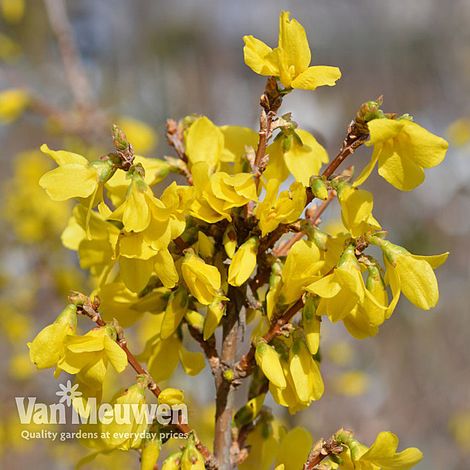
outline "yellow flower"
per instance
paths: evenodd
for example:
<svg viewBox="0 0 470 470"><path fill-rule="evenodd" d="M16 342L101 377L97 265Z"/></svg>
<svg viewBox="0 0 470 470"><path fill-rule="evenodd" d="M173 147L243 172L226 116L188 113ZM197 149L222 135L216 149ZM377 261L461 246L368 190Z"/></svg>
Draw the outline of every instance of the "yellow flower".
<svg viewBox="0 0 470 470"><path fill-rule="evenodd" d="M1 3L0 3L2 15L5 21L12 24L16 24L20 22L24 16L25 6L25 0L1 0Z"/></svg>
<svg viewBox="0 0 470 470"><path fill-rule="evenodd" d="M141 463L140 470L154 470L157 461L159 457L162 444L159 438L155 439L151 439L144 442L142 446Z"/></svg>
<svg viewBox="0 0 470 470"><path fill-rule="evenodd" d="M388 316L387 311L383 308L388 305L388 295L378 267L374 264L367 265L368 276L366 284L367 291L375 298L376 302L371 301L369 296L364 296L364 301L356 306L343 320L343 322L349 333L355 338L360 339L377 334L378 328Z"/></svg>
<svg viewBox="0 0 470 470"><path fill-rule="evenodd" d="M430 256L415 255L410 253L405 249L386 240L383 240L377 237L372 237L371 242L379 246L383 250L385 264L387 269L386 278L390 285L393 294L393 298L388 311L388 316L392 313L398 301L401 291L409 301L419 308L424 310L428 310L436 306L439 298L439 293L437 280L433 269L435 269L444 263L448 257L448 253Z"/></svg>
<svg viewBox="0 0 470 470"><path fill-rule="evenodd" d="M94 328L83 336L69 336L66 341L65 355L61 359L58 364L58 369L77 376L77 380L85 385L92 390L100 390L104 381L106 372L109 364L119 373L123 371L127 365L127 355L115 341L116 333L111 327Z"/></svg>
<svg viewBox="0 0 470 470"><path fill-rule="evenodd" d="M261 340L256 346L255 358L256 362L264 374L272 384L281 389L284 389L287 385L280 359L279 353L271 346Z"/></svg>
<svg viewBox="0 0 470 470"><path fill-rule="evenodd" d="M53 367L62 359L65 353L65 341L68 335L72 335L75 333L77 324L77 309L75 305L69 304L63 311L54 322L43 329L34 339L31 343L28 343L30 358L37 368L41 369Z"/></svg>
<svg viewBox="0 0 470 470"><path fill-rule="evenodd" d="M196 190L196 198L191 206L191 215L209 223L213 223L225 219L231 221L230 209L237 207L241 207L252 201L257 201L256 188L252 173L239 173L232 175L222 172L210 173L207 163L203 162L199 162L193 165L192 170L193 177Z"/></svg>
<svg viewBox="0 0 470 470"><path fill-rule="evenodd" d="M186 255L181 267L182 274L185 282L190 292L202 305L210 305L217 295L221 287L221 278L219 270L214 266L207 264L200 258L194 254L189 252Z"/></svg>
<svg viewBox="0 0 470 470"><path fill-rule="evenodd" d="M369 470L407 470L415 466L418 462L422 460L423 454L418 448L408 448L400 452L397 451L399 440L397 436L390 432L380 432L374 443L368 448L349 437L345 443L349 449L341 454L344 463L339 466L339 469L350 470L354 469Z"/></svg>
<svg viewBox="0 0 470 470"><path fill-rule="evenodd" d="M277 451L276 465L276 469L280 468L286 470L297 470L302 468L307 460L310 451L313 444L313 440L311 435L305 428L299 427L295 427L290 430L282 439L279 447Z"/></svg>
<svg viewBox="0 0 470 470"><path fill-rule="evenodd" d="M142 433L144 433L147 427L147 423L145 419L137 419L137 413L129 413L129 419L123 420L119 415L118 406L124 407L131 406L135 409L139 410L146 404L145 395L145 384L139 382L120 392L112 399L110 405L117 411L110 416L106 418L106 422L102 420L100 427L100 436L107 436L102 438L103 442L108 449L112 449L127 450L140 447Z"/></svg>
<svg viewBox="0 0 470 470"><path fill-rule="evenodd" d="M20 89L10 89L0 92L0 123L4 123L7 124L12 122L19 118L29 104L30 100L28 93L24 90Z"/></svg>
<svg viewBox="0 0 470 470"><path fill-rule="evenodd" d="M366 298L379 307L385 310L386 306L381 306L372 294L367 290L362 276L361 269L354 252L354 248L351 244L345 250L337 266L332 273L307 286L306 290L317 295L321 298L318 308L319 313L326 313L333 322L341 320L354 311L357 306L363 304Z"/></svg>
<svg viewBox="0 0 470 470"><path fill-rule="evenodd" d="M205 341L214 334L215 331L225 313L226 309L226 304L222 301L228 299L218 295L208 307L206 315L204 319L203 330L203 337L204 341Z"/></svg>
<svg viewBox="0 0 470 470"><path fill-rule="evenodd" d="M187 444L182 454L181 459L180 470L205 470L205 461L201 453L197 449L194 442L194 438L190 437L187 442Z"/></svg>
<svg viewBox="0 0 470 470"><path fill-rule="evenodd" d="M76 197L81 198L86 198L97 192L100 180L105 180L111 176L112 172L112 163L109 161L100 161L89 163L87 159L80 155L62 150L57 151L51 150L45 144L40 147L42 152L52 157L58 165L58 167L44 174L39 181L40 186L45 189L50 198L55 201L62 201Z"/></svg>
<svg viewBox="0 0 470 470"><path fill-rule="evenodd" d="M259 226L262 232L263 237L277 228L281 224L288 224L294 222L299 218L305 207L306 199L305 187L300 183L296 182L291 185L289 191L283 191L278 195L280 180L272 179L268 181L265 198L262 202L258 204L254 212L259 221Z"/></svg>
<svg viewBox="0 0 470 470"><path fill-rule="evenodd" d="M266 180L275 179L283 182L291 173L297 181L308 187L311 176L318 175L322 164L328 162L328 155L324 147L319 144L313 135L306 131L301 129L296 129L294 134L284 135L282 132L269 147L268 145L267 153L269 156L269 161L266 170L263 175Z"/></svg>
<svg viewBox="0 0 470 470"><path fill-rule="evenodd" d="M357 238L370 231L380 230L381 226L372 214L373 204L373 194L364 190L358 190L346 184L343 184L338 186L338 197L341 207L342 220L345 227L351 233L352 237Z"/></svg>
<svg viewBox="0 0 470 470"><path fill-rule="evenodd" d="M310 49L305 31L301 24L294 19L289 18L290 12L281 12L279 22L279 39L277 48L272 49L261 41L249 35L243 38L245 43L244 52L245 63L256 73L261 75L278 77L285 88L296 88L313 90L324 85L333 86L341 76L340 68L328 66L310 66L311 58Z"/></svg>
<svg viewBox="0 0 470 470"><path fill-rule="evenodd" d="M228 284L235 286L240 286L249 279L256 267L258 245L258 241L256 237L252 237L241 245L234 255L228 271Z"/></svg>
<svg viewBox="0 0 470 470"><path fill-rule="evenodd" d="M170 294L162 322L160 333L162 339L166 339L173 335L173 334L177 329L183 318L187 310L188 298L187 291L183 288L179 288Z"/></svg>
<svg viewBox="0 0 470 470"><path fill-rule="evenodd" d="M290 249L285 262L282 272L283 285L281 291L281 299L284 304L289 304L297 300L303 293L306 286L310 284L318 278L320 269L324 266L320 250L313 241L299 240Z"/></svg>
<svg viewBox="0 0 470 470"><path fill-rule="evenodd" d="M164 388L160 393L158 397L158 403L161 404L175 405L184 403L185 398L184 397L184 393L182 390L173 388Z"/></svg>
<svg viewBox="0 0 470 470"><path fill-rule="evenodd" d="M324 386L320 370L307 347L302 337L299 335L293 339L293 343L289 352L289 369L293 383L295 392L300 402L308 404L313 400L320 399L324 391Z"/></svg>
<svg viewBox="0 0 470 470"><path fill-rule="evenodd" d="M449 144L443 139L431 133L411 120L404 118L395 120L383 118L385 119L375 119L369 122L370 139L366 145L374 147L372 158L354 183L355 187L361 185L367 179L378 162L378 172L383 178L399 190L409 191L420 185L424 180L424 168L431 168L441 163L445 156Z"/></svg>

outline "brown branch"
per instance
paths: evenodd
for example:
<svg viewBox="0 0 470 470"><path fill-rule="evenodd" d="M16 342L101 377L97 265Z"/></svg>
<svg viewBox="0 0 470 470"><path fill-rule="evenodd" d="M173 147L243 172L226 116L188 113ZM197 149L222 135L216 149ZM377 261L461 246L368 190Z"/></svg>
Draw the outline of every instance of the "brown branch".
<svg viewBox="0 0 470 470"><path fill-rule="evenodd" d="M233 415L234 399L233 393L235 384L232 378L226 374L232 370L236 357L239 333L239 312L243 304L240 300L239 292L235 288L231 288L228 293L232 301L228 304L227 315L223 318L222 331L221 365L215 377L216 391L216 406L215 423L214 446L214 454L220 469L221 470L230 470L232 467L231 457L232 439L232 430L231 428Z"/></svg>
<svg viewBox="0 0 470 470"><path fill-rule="evenodd" d="M273 129L273 121L282 103L282 96L278 88L276 77L268 77L264 91L260 98L260 105L262 109L260 116L259 137L258 145L255 153L255 157L252 163L255 179L256 186L258 189L261 176L265 170L268 163L268 157L266 153L268 142L272 135Z"/></svg>
<svg viewBox="0 0 470 470"><path fill-rule="evenodd" d="M77 106L83 108L88 108L92 101L91 87L83 65L79 56L73 34L72 28L68 17L64 0L44 0L47 14L51 28L56 36L66 75Z"/></svg>
<svg viewBox="0 0 470 470"><path fill-rule="evenodd" d="M166 136L168 144L174 149L179 159L177 166L178 171L187 179L189 185L193 185L193 178L188 166L189 160L185 152L184 141L184 129L182 123L172 119L167 119L166 124Z"/></svg>
<svg viewBox="0 0 470 470"><path fill-rule="evenodd" d="M120 327L116 327L117 335L116 342L126 354L127 358L129 364L137 374L146 377L149 391L158 399L161 392L160 388L156 383L148 371L142 366L134 355L128 348L127 341L124 337L124 332ZM96 299L92 302L85 296L78 294L84 302L77 305L77 313L84 315L91 319L98 327L104 327L108 324L103 320L98 311L99 305L99 301ZM203 456L206 464L206 468L214 470L219 469L213 455L205 445L195 435L196 443L196 447ZM192 428L187 424L183 423L179 423L174 426L182 433L187 434L193 432Z"/></svg>
<svg viewBox="0 0 470 470"><path fill-rule="evenodd" d="M332 437L326 441L322 439L312 447L306 462L303 467L303 470L314 470L316 466L322 462L326 458L331 455L337 455L343 452L344 448L341 443L340 443L334 438L336 437Z"/></svg>
<svg viewBox="0 0 470 470"><path fill-rule="evenodd" d="M193 338L199 343L205 354L207 359L213 375L215 376L218 374L220 366L220 360L218 352L216 347L216 343L215 336L213 335L205 341L202 333L187 322L188 330Z"/></svg>

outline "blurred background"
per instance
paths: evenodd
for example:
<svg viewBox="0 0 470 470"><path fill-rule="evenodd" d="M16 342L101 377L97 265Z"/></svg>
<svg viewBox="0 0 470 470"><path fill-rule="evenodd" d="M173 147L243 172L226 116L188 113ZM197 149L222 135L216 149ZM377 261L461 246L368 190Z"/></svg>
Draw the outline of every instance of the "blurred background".
<svg viewBox="0 0 470 470"><path fill-rule="evenodd" d="M162 156L169 153L164 136L165 120L195 113L208 115L215 123L257 127L258 101L265 79L252 73L243 63L242 36L249 33L272 45L277 39L279 10L288 9L306 28L312 50L312 63L339 66L344 74L335 87L294 93L285 100L282 111L291 112L300 126L313 132L333 157L342 142L347 126L361 103L384 94L384 111L410 114L424 127L450 140L451 146L443 165L427 171L425 183L412 193L401 193L375 175L365 185L375 196L374 214L389 232L389 239L420 255L451 251L448 262L438 271L441 299L438 307L429 312L419 311L403 300L394 316L382 326L377 337L359 341L349 337L341 326L325 324L322 370L327 385L325 397L307 411L292 417L278 407L275 412L290 424L307 426L315 438L326 437L342 426L353 429L361 441L370 444L380 430L391 430L401 438L400 448L417 445L426 456L418 468L434 470L467 468L470 454L470 112L470 0L394 0L224 1L208 0L84 0L76 1L0 0L0 173L2 217L0 223L0 344L2 384L0 391L0 468L68 469L87 452L74 444L22 440L13 397L35 395L40 400L53 400L56 386L49 371L36 372L29 363L26 342L59 313L70 289L90 289L73 253L61 247L60 236L71 208L67 203L51 203L36 183L51 163L37 151L44 141L52 148L66 148L95 158L111 150L110 125L119 121L138 152L147 156ZM210 373L205 371L196 382L198 404L210 403L213 391ZM368 158L368 149L361 149L348 161L360 167ZM183 377L172 384L189 390L190 379ZM339 213L334 207L323 220L333 222ZM103 468L111 462L102 462L88 468ZM121 459L115 468L127 468ZM16 95L1 93L14 88Z"/></svg>

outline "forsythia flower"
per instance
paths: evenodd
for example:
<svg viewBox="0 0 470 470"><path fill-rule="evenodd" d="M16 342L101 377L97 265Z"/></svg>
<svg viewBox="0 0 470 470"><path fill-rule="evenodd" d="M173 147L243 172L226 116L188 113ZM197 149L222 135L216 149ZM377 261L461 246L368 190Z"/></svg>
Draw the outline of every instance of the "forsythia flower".
<svg viewBox="0 0 470 470"><path fill-rule="evenodd" d="M318 278L320 269L324 266L320 250L312 241L300 240L291 247L288 253L282 272L282 276L283 284L281 290L281 299L284 304L289 304L297 300L304 293L304 288Z"/></svg>
<svg viewBox="0 0 470 470"><path fill-rule="evenodd" d="M284 389L287 385L281 363L279 354L272 346L261 340L256 346L255 358L256 362L270 382L280 389Z"/></svg>
<svg viewBox="0 0 470 470"><path fill-rule="evenodd" d="M187 286L192 295L203 305L210 305L218 293L221 287L221 278L219 270L214 266L207 264L200 258L193 253L188 252L181 266L182 275Z"/></svg>
<svg viewBox="0 0 470 470"><path fill-rule="evenodd" d="M204 162L197 162L192 168L194 183L196 190L196 198L191 206L191 214L197 218L210 223L213 223L225 219L232 221L230 211L232 208L241 207L247 204L248 202L257 200L256 188L252 173L239 173L232 175L222 172L216 172L210 176L208 165Z"/></svg>
<svg viewBox="0 0 470 470"><path fill-rule="evenodd" d="M161 404L175 405L184 403L184 393L182 390L173 388L164 388L160 393L158 397L158 403Z"/></svg>
<svg viewBox="0 0 470 470"><path fill-rule="evenodd" d="M101 389L109 363L119 373L123 371L127 365L127 355L115 341L115 331L109 327L94 328L83 336L70 336L66 339L65 346L65 354L58 363L58 372L63 371L77 376L77 380L91 390L97 391Z"/></svg>
<svg viewBox="0 0 470 470"><path fill-rule="evenodd" d="M19 89L9 89L4 91L0 92L0 122L8 124L19 118L29 104L29 95L25 90Z"/></svg>
<svg viewBox="0 0 470 470"><path fill-rule="evenodd" d="M141 439L141 434L146 430L147 426L145 419L136 419L138 414L130 413L130 419L123 421L113 415L109 422L102 422L100 425L100 436L106 435L102 440L106 447L112 449L127 450L140 447ZM139 382L120 392L112 399L110 405L117 408L119 406L125 407L130 406L139 409L145 405L145 384Z"/></svg>
<svg viewBox="0 0 470 470"><path fill-rule="evenodd" d="M77 323L77 307L71 303L63 311L54 322L43 329L28 346L31 361L40 369L54 367L63 357L65 353L65 343L67 336L75 334Z"/></svg>
<svg viewBox="0 0 470 470"><path fill-rule="evenodd" d="M346 184L343 184L338 186L338 197L341 207L342 220L344 225L349 231L354 239L370 231L380 230L381 226L372 214L373 204L373 198L372 193L364 190L358 190Z"/></svg>
<svg viewBox="0 0 470 470"><path fill-rule="evenodd" d="M259 226L262 232L263 237L277 228L281 223L286 224L294 222L299 218L305 207L306 199L305 187L300 183L293 183L288 191L283 191L278 195L280 181L273 179L268 181L265 198L262 202L258 204L255 210L255 214L259 221Z"/></svg>
<svg viewBox="0 0 470 470"><path fill-rule="evenodd" d="M431 168L441 163L445 156L449 144L443 139L431 133L411 120L404 118L395 120L383 118L371 120L368 124L371 139L365 144L369 146L373 145L374 149L371 161L364 169L355 182L354 186L359 186L367 179L378 162L378 172L387 181L398 189L404 191L409 191L420 185L424 180L424 168Z"/></svg>
<svg viewBox="0 0 470 470"><path fill-rule="evenodd" d="M40 147L42 152L52 157L58 165L58 167L44 174L39 181L40 186L45 189L50 198L55 201L62 201L76 197L81 198L86 198L97 192L100 181L104 181L112 175L112 163L109 161L99 161L91 163L84 157L80 155L62 150L55 151L49 149L46 143Z"/></svg>
<svg viewBox="0 0 470 470"><path fill-rule="evenodd" d="M355 469L366 470L407 470L413 467L421 460L423 456L420 450L416 448L408 448L400 452L397 451L399 441L397 436L390 432L383 432L379 433L374 443L368 448L349 436L344 431L337 434L338 439L341 435L345 435L344 443L347 447L347 450L341 453L342 463L337 467L341 470L351 470Z"/></svg>
<svg viewBox="0 0 470 470"><path fill-rule="evenodd" d="M239 247L239 248L234 255L228 271L228 284L235 286L240 286L249 279L256 267L258 243L258 238L252 237Z"/></svg>
<svg viewBox="0 0 470 470"><path fill-rule="evenodd" d="M322 164L328 162L328 155L324 147L319 144L313 135L306 131L301 129L296 129L294 134L286 135L281 133L267 149L269 160L264 176L267 180L274 179L281 181L286 180L291 173L297 182L301 183L305 186L309 185L310 177L318 174Z"/></svg>
<svg viewBox="0 0 470 470"><path fill-rule="evenodd" d="M389 283L392 291L393 298L389 308L390 315L397 303L401 292L406 296L411 303L424 310L428 310L436 306L439 298L438 284L433 269L435 269L444 263L448 257L448 253L444 253L439 255L427 256L415 255L410 253L405 249L386 240L383 240L377 237L372 237L371 242L379 246L383 250L385 264L387 269L386 279Z"/></svg>
<svg viewBox="0 0 470 470"><path fill-rule="evenodd" d="M321 297L320 303L318 309L320 313L326 313L333 322L344 319L348 315L359 305L364 303L366 298L379 307L385 309L385 306L381 306L375 298L366 288L362 276L361 269L354 252L354 248L351 244L344 252L337 266L332 273L307 286L306 290Z"/></svg>
<svg viewBox="0 0 470 470"><path fill-rule="evenodd" d="M378 267L374 263L367 266L368 275L366 283L366 290L375 298L376 302L371 301L369 296L365 296L363 302L359 304L342 320L349 333L355 338L360 339L377 334L378 328L392 313L391 309L383 310L388 303L388 295Z"/></svg>
<svg viewBox="0 0 470 470"><path fill-rule="evenodd" d="M263 42L249 35L243 38L245 43L244 52L245 63L256 73L261 75L278 77L285 88L296 88L312 90L324 85L333 86L341 76L340 68L328 66L309 66L311 61L311 54L310 49L305 31L301 24L294 19L289 18L289 12L281 12L279 22L279 36L278 47L273 50Z"/></svg>
<svg viewBox="0 0 470 470"><path fill-rule="evenodd" d="M196 447L194 442L194 438L191 436L188 440L185 448L181 456L180 470L205 470L205 462L204 458L201 454Z"/></svg>

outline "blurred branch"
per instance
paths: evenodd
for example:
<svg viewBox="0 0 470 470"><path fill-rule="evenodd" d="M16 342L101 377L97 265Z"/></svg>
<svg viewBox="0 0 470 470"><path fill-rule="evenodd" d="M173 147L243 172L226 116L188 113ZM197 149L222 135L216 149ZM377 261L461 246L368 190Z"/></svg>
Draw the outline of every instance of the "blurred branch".
<svg viewBox="0 0 470 470"><path fill-rule="evenodd" d="M67 13L66 6L64 0L44 0L44 2L50 25L56 37L68 81L76 103L79 108L86 108L90 107L92 100L91 86L79 55L73 35L72 28Z"/></svg>

